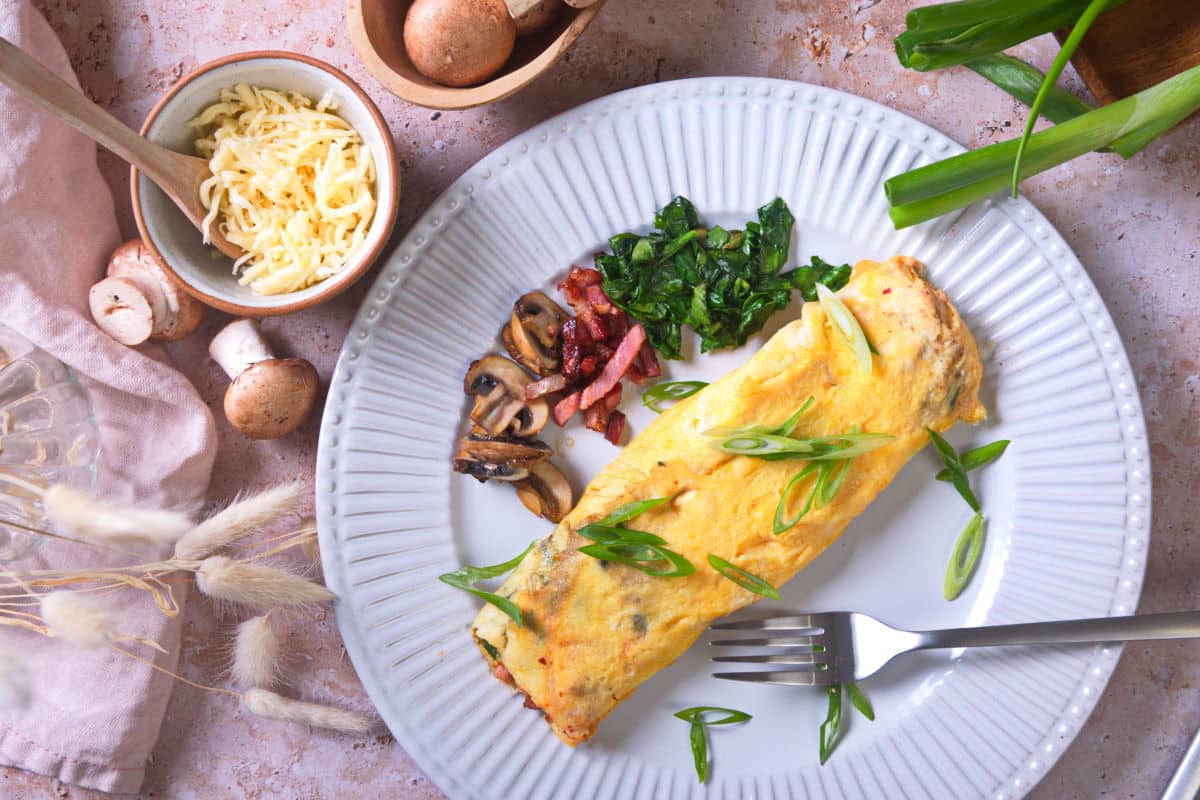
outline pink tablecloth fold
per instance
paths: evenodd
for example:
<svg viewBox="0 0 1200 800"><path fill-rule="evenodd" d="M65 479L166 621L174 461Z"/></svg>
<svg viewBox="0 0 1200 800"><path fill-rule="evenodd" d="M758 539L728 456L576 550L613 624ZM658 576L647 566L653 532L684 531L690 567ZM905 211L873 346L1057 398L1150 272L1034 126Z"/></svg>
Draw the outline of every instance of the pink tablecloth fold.
<svg viewBox="0 0 1200 800"><path fill-rule="evenodd" d="M0 320L75 369L90 392L103 447L97 475L101 494L160 506L195 511L206 491L216 447L211 415L193 387L154 350L135 351L119 345L95 328L87 311L87 294L119 240L111 193L98 171L93 143L63 123L33 107L0 85ZM142 781L144 765L158 735L172 680L133 660L108 651L82 652L36 636L2 629L0 643L14 647L30 666L34 699L29 710L0 716L0 761L57 777L67 782L113 792L136 792ZM13 42L72 83L76 83L65 52L45 20L24 0L0 0L0 36ZM173 652L158 663L174 667L179 637L178 620L167 620L138 592L106 595L125 632L154 638ZM95 563L92 552L61 545L42 552L42 561L61 567Z"/></svg>

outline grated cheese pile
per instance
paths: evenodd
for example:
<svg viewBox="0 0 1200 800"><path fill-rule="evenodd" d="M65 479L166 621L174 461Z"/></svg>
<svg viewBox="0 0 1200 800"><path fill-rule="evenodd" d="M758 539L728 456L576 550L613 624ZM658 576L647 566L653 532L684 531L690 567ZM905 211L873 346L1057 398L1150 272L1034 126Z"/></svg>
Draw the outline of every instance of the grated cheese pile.
<svg viewBox="0 0 1200 800"><path fill-rule="evenodd" d="M200 186L201 201L208 212L203 225L206 244L215 223L226 239L247 251L233 266L240 283L261 294L272 295L300 290L337 274L364 242L375 211L375 165L358 132L332 111L337 107L329 94L316 104L304 96L240 84L222 91L218 102L204 109L190 124L197 131L196 152L209 160L213 175Z"/></svg>

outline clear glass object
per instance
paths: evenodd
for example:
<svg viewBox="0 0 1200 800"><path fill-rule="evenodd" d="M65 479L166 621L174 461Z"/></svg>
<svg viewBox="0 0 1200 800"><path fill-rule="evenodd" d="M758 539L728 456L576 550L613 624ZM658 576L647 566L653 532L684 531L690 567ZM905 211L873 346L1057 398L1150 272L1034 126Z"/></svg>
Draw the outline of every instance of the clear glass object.
<svg viewBox="0 0 1200 800"><path fill-rule="evenodd" d="M0 562L11 562L37 551L46 540L17 526L46 529L47 522L41 500L43 489L58 482L87 490L95 484L95 467L99 454L99 437L86 390L66 366L9 329L0 324Z"/></svg>

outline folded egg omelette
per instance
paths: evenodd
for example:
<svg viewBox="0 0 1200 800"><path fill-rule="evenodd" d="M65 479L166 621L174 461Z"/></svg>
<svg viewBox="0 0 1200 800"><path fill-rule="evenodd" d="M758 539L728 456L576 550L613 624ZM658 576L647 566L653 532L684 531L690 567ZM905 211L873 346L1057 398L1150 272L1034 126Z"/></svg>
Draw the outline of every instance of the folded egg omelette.
<svg viewBox="0 0 1200 800"><path fill-rule="evenodd" d="M603 718L643 682L678 658L714 620L761 599L710 568L706 556L714 553L778 587L793 577L830 545L928 441L926 427L945 431L958 421L977 422L986 416L979 399L982 365L972 335L943 293L925 282L919 261L897 256L885 262L860 261L839 296L856 317L878 353L868 374L817 303L806 304L801 318L783 327L744 365L663 413L594 478L575 507L548 537L537 544L498 591L522 609L522 628L495 607L486 604L474 622L473 635L496 675L526 695L564 742L573 746L590 738ZM779 536L772 533L773 516L785 485L806 463L802 461L771 461L727 454L715 448L705 431L719 427L781 424L811 397L815 398L793 435L800 437L834 436L857 430L895 436L885 446L854 458L839 491L828 505L810 510L796 526ZM577 550L590 542L575 531L628 502L669 496L675 499L632 520L628 527L655 533L697 567L688 577L653 577L623 564L602 562Z"/></svg>

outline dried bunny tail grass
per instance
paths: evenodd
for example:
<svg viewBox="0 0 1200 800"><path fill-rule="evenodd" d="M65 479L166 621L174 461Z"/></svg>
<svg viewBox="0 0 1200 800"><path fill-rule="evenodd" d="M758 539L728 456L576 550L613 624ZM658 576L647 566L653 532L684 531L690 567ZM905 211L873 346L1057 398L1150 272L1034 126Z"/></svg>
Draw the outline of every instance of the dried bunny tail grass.
<svg viewBox="0 0 1200 800"><path fill-rule="evenodd" d="M355 735L370 735L379 729L379 721L368 715L324 705L291 699L263 689L251 689L242 696L243 704L252 713L260 717L308 725L313 727Z"/></svg>
<svg viewBox="0 0 1200 800"><path fill-rule="evenodd" d="M275 683L277 665L279 661L279 642L271 625L268 614L251 618L238 625L236 634L231 672L236 685L242 689L270 689Z"/></svg>
<svg viewBox="0 0 1200 800"><path fill-rule="evenodd" d="M68 590L60 590L43 594L40 599L41 618L52 635L78 647L93 648L106 645L118 639L115 622L109 614L86 598Z"/></svg>
<svg viewBox="0 0 1200 800"><path fill-rule="evenodd" d="M176 544L175 558L185 560L201 560L222 550L274 520L294 506L299 498L299 485L292 483L278 486L253 495L237 499L228 507L207 519L181 537Z"/></svg>
<svg viewBox="0 0 1200 800"><path fill-rule="evenodd" d="M209 597L265 610L280 606L291 606L330 600L335 597L326 588L285 570L257 564L235 561L223 556L213 556L201 561L196 570L196 583L201 592Z"/></svg>
<svg viewBox="0 0 1200 800"><path fill-rule="evenodd" d="M31 694L29 670L24 662L13 652L6 647L0 647L0 710L10 711L23 709L28 706Z"/></svg>
<svg viewBox="0 0 1200 800"><path fill-rule="evenodd" d="M302 551L306 558L314 565L319 568L321 564L321 558L315 518L308 517L303 521L301 529L299 543Z"/></svg>
<svg viewBox="0 0 1200 800"><path fill-rule="evenodd" d="M193 527L187 515L177 512L149 510L116 504L64 485L50 486L44 494L44 506L49 519L64 532L87 541L117 545L165 545L176 541Z"/></svg>

